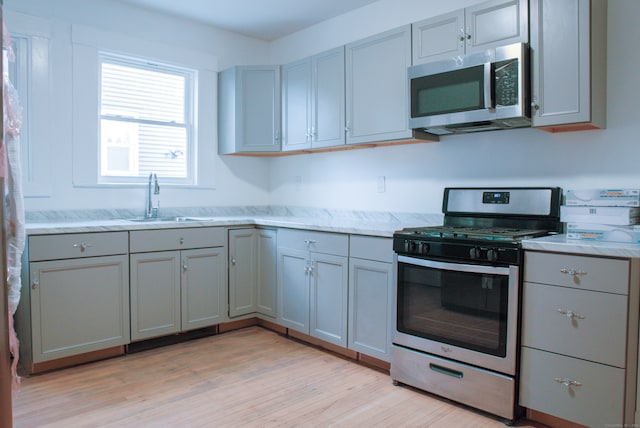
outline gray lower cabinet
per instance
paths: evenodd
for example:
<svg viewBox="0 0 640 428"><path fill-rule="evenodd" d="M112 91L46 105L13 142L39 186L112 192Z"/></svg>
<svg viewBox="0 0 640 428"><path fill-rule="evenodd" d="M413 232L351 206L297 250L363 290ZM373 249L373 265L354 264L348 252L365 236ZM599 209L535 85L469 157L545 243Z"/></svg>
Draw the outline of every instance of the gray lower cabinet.
<svg viewBox="0 0 640 428"><path fill-rule="evenodd" d="M258 313L269 317L276 318L276 229L261 229L250 227L249 228L229 229L229 318Z"/></svg>
<svg viewBox="0 0 640 428"><path fill-rule="evenodd" d="M227 269L226 232L223 227L131 231L130 236L131 339L135 341L214 325L226 321L227 283Z"/></svg>
<svg viewBox="0 0 640 428"><path fill-rule="evenodd" d="M276 319L277 314L277 234L277 230L273 229L257 229L257 271L258 275L257 292L257 313Z"/></svg>
<svg viewBox="0 0 640 428"><path fill-rule="evenodd" d="M636 401L636 379L638 344L638 308L640 273L640 262L636 259L611 258L527 251L525 256L522 325L521 376L520 381L520 404L528 408L587 426L628 426L633 424Z"/></svg>
<svg viewBox="0 0 640 428"><path fill-rule="evenodd" d="M127 257L128 245L127 232L96 233L29 236L24 258L22 297L16 316L16 325L21 342L21 359L27 371L32 372L35 364L122 345L129 343L129 317L128 262Z"/></svg>
<svg viewBox="0 0 640 428"><path fill-rule="evenodd" d="M350 239L349 286L348 348L385 361L390 361L391 329L393 298L393 260L392 239L375 237L352 235Z"/></svg>
<svg viewBox="0 0 640 428"><path fill-rule="evenodd" d="M347 347L348 257L349 236L340 234L287 229L279 229L277 259L278 315L277 320L281 325L343 347Z"/></svg>

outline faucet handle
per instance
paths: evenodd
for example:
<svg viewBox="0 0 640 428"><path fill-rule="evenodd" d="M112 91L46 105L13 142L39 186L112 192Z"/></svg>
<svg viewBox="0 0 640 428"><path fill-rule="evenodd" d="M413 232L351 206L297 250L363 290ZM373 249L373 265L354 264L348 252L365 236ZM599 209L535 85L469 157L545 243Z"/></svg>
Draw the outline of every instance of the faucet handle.
<svg viewBox="0 0 640 428"><path fill-rule="evenodd" d="M154 189L153 193L156 195L160 194L160 188L157 176L154 172L153 176L154 178Z"/></svg>

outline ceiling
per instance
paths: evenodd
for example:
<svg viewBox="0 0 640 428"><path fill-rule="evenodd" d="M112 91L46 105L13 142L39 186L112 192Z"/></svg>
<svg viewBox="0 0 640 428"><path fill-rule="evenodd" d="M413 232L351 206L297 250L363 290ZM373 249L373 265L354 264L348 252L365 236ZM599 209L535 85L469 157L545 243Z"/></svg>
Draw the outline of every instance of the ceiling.
<svg viewBox="0 0 640 428"><path fill-rule="evenodd" d="M336 16L375 2L376 0L179 0L118 0L126 3L190 19L255 38L270 41L277 39Z"/></svg>

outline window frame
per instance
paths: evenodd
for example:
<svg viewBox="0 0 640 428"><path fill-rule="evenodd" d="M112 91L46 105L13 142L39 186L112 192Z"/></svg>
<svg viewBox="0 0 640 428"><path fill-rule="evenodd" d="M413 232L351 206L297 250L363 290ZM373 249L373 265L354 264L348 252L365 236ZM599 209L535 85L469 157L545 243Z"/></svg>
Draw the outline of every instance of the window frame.
<svg viewBox="0 0 640 428"><path fill-rule="evenodd" d="M206 53L135 37L121 33L115 33L79 24L71 24L71 44L72 52L71 73L73 77L71 81L72 126L71 130L72 148L72 185L76 188L139 188L145 186L147 182L133 183L100 183L98 179L99 122L99 77L100 73L98 56L100 51L107 51L125 56L130 56L187 68L197 70L197 79L193 82L194 100L193 122L194 148L194 185L172 183L163 180L163 187L178 187L182 189L216 189L216 173L220 160L217 155L217 99L218 61L216 57Z"/></svg>
<svg viewBox="0 0 640 428"><path fill-rule="evenodd" d="M105 50L98 50L99 87L98 132L98 184L102 185L117 184L134 184L147 183L148 176L130 176L102 175L103 151L101 133L101 123L102 119L116 120L120 118L122 123L128 122L130 123L160 125L170 123L150 120L122 120L122 116L116 115L102 115L102 65L106 63L133 68L177 75L184 78L184 127L186 135L186 176L181 178L161 176L163 184L185 185L189 186L196 185L197 137L194 131L195 125L194 117L197 110L195 93L198 79L198 71L192 68L170 64L161 61L130 55L125 55Z"/></svg>

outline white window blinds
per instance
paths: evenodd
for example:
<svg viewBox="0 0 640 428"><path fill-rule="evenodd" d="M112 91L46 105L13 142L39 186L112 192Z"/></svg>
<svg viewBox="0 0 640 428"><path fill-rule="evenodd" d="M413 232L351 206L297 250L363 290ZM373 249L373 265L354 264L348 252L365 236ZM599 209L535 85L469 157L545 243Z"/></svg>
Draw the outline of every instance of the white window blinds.
<svg viewBox="0 0 640 428"><path fill-rule="evenodd" d="M101 55L100 147L100 176L105 177L147 177L152 171L160 177L176 179L183 182L190 182L193 176L194 154L192 138L193 71L166 65L154 64L145 61L106 55Z"/></svg>

